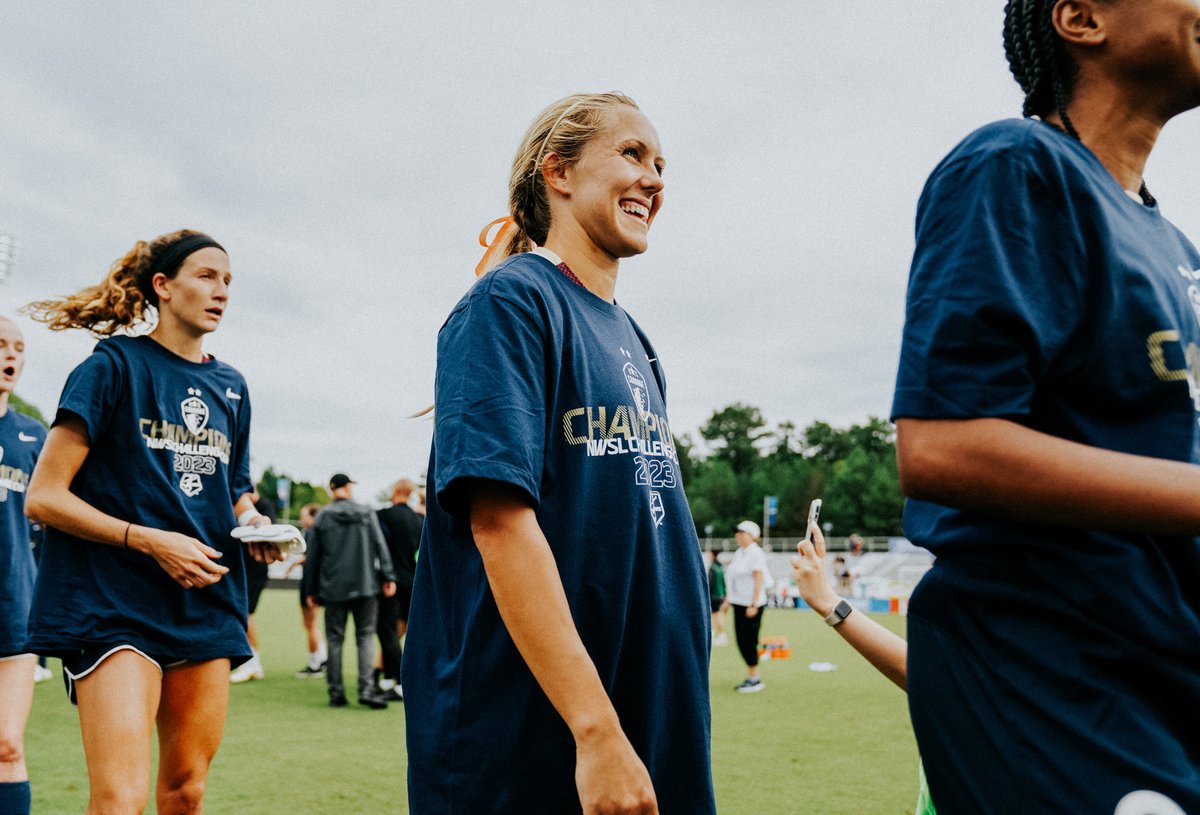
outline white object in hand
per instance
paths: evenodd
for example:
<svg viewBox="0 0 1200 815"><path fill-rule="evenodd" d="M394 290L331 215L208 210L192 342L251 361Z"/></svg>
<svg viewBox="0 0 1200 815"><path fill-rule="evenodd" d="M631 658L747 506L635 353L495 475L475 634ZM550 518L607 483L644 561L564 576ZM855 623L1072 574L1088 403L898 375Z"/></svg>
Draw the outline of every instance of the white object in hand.
<svg viewBox="0 0 1200 815"><path fill-rule="evenodd" d="M245 543L254 542L261 542L270 543L285 554L303 554L306 550L306 545L302 532L296 527L289 524L269 524L256 527L248 526L240 526L231 531L231 536Z"/></svg>

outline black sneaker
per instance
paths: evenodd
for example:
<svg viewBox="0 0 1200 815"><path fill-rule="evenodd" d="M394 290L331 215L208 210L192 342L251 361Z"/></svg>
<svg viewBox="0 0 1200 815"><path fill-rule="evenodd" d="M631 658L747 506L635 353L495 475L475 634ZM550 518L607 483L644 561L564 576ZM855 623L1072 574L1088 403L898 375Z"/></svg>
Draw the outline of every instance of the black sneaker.
<svg viewBox="0 0 1200 815"><path fill-rule="evenodd" d="M742 693L755 693L764 690L765 686L760 678L748 678L734 688L736 691Z"/></svg>
<svg viewBox="0 0 1200 815"><path fill-rule="evenodd" d="M308 678L323 677L325 674L325 668L323 663L321 666L315 668L308 666L299 671L295 672L294 676L297 678Z"/></svg>
<svg viewBox="0 0 1200 815"><path fill-rule="evenodd" d="M358 703L374 710L381 710L388 708L388 702L383 696L371 694L365 694L359 696Z"/></svg>
<svg viewBox="0 0 1200 815"><path fill-rule="evenodd" d="M334 697L331 697L328 704L332 708L340 708L348 705L348 701L345 696L338 696Z"/></svg>
<svg viewBox="0 0 1200 815"><path fill-rule="evenodd" d="M383 699L389 702L403 702L404 699L401 686L398 684L381 694Z"/></svg>

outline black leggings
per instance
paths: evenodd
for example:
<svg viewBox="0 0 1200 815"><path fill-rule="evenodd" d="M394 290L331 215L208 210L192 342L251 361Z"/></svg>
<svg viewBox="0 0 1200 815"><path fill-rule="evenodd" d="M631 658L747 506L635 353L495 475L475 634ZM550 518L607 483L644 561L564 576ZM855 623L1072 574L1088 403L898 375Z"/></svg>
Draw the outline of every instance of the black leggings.
<svg viewBox="0 0 1200 815"><path fill-rule="evenodd" d="M397 622L400 609L398 595L388 598L381 595L378 608L376 632L380 645L382 660L382 676L399 682L402 658L402 647L397 634Z"/></svg>
<svg viewBox="0 0 1200 815"><path fill-rule="evenodd" d="M747 616L747 606L732 605L734 613L734 623L736 640L739 651L747 666L754 667L758 665L758 643L761 624L765 608L760 606L756 615L752 617Z"/></svg>

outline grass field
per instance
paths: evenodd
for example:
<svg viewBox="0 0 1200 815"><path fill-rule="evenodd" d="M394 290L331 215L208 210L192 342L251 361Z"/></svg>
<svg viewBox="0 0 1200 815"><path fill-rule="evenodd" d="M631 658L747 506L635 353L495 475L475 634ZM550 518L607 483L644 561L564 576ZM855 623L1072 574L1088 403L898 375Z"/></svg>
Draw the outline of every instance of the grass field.
<svg viewBox="0 0 1200 815"><path fill-rule="evenodd" d="M734 646L715 648L710 672L713 716L713 772L720 815L864 815L912 813L917 791L917 756L903 694L869 667L811 612L768 609L762 635L788 637L793 659L764 663L765 693L742 695L731 690L745 673ZM210 775L205 811L219 815L406 813L403 705L376 712L356 706L336 710L327 708L324 681L292 677L306 656L295 591L267 590L257 614L267 679L233 687L226 733ZM50 661L56 680L38 685L26 742L36 814L82 813L87 801L87 782L75 711L64 698L57 661ZM839 665L835 672L813 673L807 666L824 660ZM882 616L878 620L902 634L903 618ZM347 652L347 678L353 678L353 650Z"/></svg>

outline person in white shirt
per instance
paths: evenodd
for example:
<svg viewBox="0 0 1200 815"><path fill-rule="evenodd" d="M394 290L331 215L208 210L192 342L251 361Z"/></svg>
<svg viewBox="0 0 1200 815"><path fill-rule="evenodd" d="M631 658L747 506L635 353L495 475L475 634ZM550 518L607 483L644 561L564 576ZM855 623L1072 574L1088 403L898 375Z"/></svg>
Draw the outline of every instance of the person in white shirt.
<svg viewBox="0 0 1200 815"><path fill-rule="evenodd" d="M725 608L733 607L735 636L739 651L747 665L747 678L734 689L739 692L748 693L759 692L765 688L760 676L758 661L758 641L766 598L767 567L765 555L758 543L760 528L754 521L745 520L737 524L735 538L738 547L725 570L726 587Z"/></svg>

